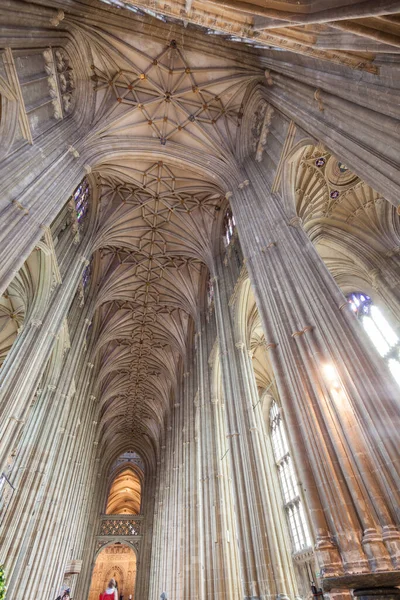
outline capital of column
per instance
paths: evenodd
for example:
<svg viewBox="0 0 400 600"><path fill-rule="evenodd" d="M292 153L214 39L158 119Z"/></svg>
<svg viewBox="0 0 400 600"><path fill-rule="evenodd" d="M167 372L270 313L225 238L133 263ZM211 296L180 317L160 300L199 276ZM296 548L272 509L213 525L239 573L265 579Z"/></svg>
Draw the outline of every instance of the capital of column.
<svg viewBox="0 0 400 600"><path fill-rule="evenodd" d="M400 246L396 246L394 247L385 253L385 256L389 258L390 258L400 253ZM400 215L399 207L398 206L397 213Z"/></svg>
<svg viewBox="0 0 400 600"><path fill-rule="evenodd" d="M42 322L41 320L32 318L30 322L31 326L37 328L41 327L43 323Z"/></svg>
<svg viewBox="0 0 400 600"><path fill-rule="evenodd" d="M94 363L89 362L88 361L87 366L90 370L94 368Z"/></svg>
<svg viewBox="0 0 400 600"><path fill-rule="evenodd" d="M291 336L293 338L300 336L308 332L313 330L313 326L307 325L302 329L298 331L292 333Z"/></svg>
<svg viewBox="0 0 400 600"><path fill-rule="evenodd" d="M73 158L78 158L80 155L78 151L72 146L69 146L68 148L68 152L69 152L75 157Z"/></svg>
<svg viewBox="0 0 400 600"><path fill-rule="evenodd" d="M266 251L271 249L277 246L277 242L274 241L274 242L269 243L268 245L261 248L262 253L263 252L267 252Z"/></svg>
<svg viewBox="0 0 400 600"><path fill-rule="evenodd" d="M15 421L17 423L21 423L21 424L25 423L25 420L20 419L17 417L13 415L9 417L10 422L11 421Z"/></svg>
<svg viewBox="0 0 400 600"><path fill-rule="evenodd" d="M267 69L267 70L264 71L265 78L269 86L271 86L273 85L273 81L271 73L271 71Z"/></svg>
<svg viewBox="0 0 400 600"><path fill-rule="evenodd" d="M295 216L291 218L288 223L291 227L297 227L301 228L303 226L303 222L301 218L299 216Z"/></svg>
<svg viewBox="0 0 400 600"><path fill-rule="evenodd" d="M92 173L92 167L90 165L86 164L85 163L84 168L86 173L88 174Z"/></svg>
<svg viewBox="0 0 400 600"><path fill-rule="evenodd" d="M229 191L228 190L225 194L225 199L229 200L233 195L233 192Z"/></svg>
<svg viewBox="0 0 400 600"><path fill-rule="evenodd" d="M58 26L61 21L65 18L65 14L63 10L59 9L61 10L58 10L56 15L51 19L50 20L50 24L56 27Z"/></svg>
<svg viewBox="0 0 400 600"><path fill-rule="evenodd" d="M23 211L24 214L27 215L29 214L29 209L28 209L15 199L10 202L15 206L15 207L22 211Z"/></svg>
<svg viewBox="0 0 400 600"><path fill-rule="evenodd" d="M238 188L241 189L245 188L246 187L250 184L250 181L247 179L245 180L238 185Z"/></svg>
<svg viewBox="0 0 400 600"><path fill-rule="evenodd" d="M243 350L245 347L245 343L242 341L238 341L240 342L235 343L236 348Z"/></svg>
<svg viewBox="0 0 400 600"><path fill-rule="evenodd" d="M381 273L380 269L376 268L374 268L368 272L368 275L370 279L372 286L374 289L378 289L381 285L382 284Z"/></svg>
<svg viewBox="0 0 400 600"><path fill-rule="evenodd" d="M266 350L274 349L277 348L278 344L276 343L269 342L265 341L265 346Z"/></svg>
<svg viewBox="0 0 400 600"><path fill-rule="evenodd" d="M84 256L82 254L79 258L79 260L83 263L85 267L89 265L90 263L90 261Z"/></svg>

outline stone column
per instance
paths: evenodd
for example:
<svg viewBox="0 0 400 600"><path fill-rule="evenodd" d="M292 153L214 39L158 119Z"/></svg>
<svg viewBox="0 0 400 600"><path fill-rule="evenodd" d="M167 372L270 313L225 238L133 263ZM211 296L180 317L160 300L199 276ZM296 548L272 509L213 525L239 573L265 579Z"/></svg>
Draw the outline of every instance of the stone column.
<svg viewBox="0 0 400 600"><path fill-rule="evenodd" d="M2 385L0 395L0 411L2 424L0 434L0 467L4 465L12 448L19 424L25 422L28 414L32 396L39 382L40 377L62 323L65 318L81 277L87 261L85 256L81 255L76 257L76 261L64 281L55 292L42 321L33 319L26 328L21 337L11 351L7 367L2 374Z"/></svg>
<svg viewBox="0 0 400 600"><path fill-rule="evenodd" d="M200 319L201 327L198 332L197 343L199 394L199 455L203 495L202 509L203 521L201 526L203 531L205 562L203 566L203 575L205 582L205 599L209 600L229 598L235 600L240 599L240 587L237 570L235 533L229 525L233 509L231 493L226 484L228 474L223 461L227 460L223 432L221 399L214 396L216 390L211 390L210 373L208 359L212 347L211 340L215 339L215 327L213 317L208 324L203 313Z"/></svg>
<svg viewBox="0 0 400 600"><path fill-rule="evenodd" d="M239 359L246 389L246 397L250 398L247 406L248 418L253 422L253 427L259 446L259 451L263 458L259 465L260 475L265 481L263 500L268 518L268 534L270 541L271 555L272 559L271 563L275 581L280 582L280 587L289 589L291 596L298 596L298 588L291 555L292 551L282 508L282 502L278 501L279 495L273 487L278 483L276 475L276 466L266 442L267 438L267 433L262 412L252 364L248 349L242 340L235 344L239 350Z"/></svg>
<svg viewBox="0 0 400 600"><path fill-rule="evenodd" d="M288 221L278 195L269 192L268 182L257 164L248 158L243 182L230 200L237 225L242 247L268 344L271 348L271 358L293 446L299 449L295 458L308 504L316 541L317 555L323 577L340 577L346 574L388 572L399 568L399 540L398 525L399 478L398 453L400 428L393 425L399 420L398 389L383 361L379 358L364 332L351 313L343 296L303 230L298 218ZM329 524L324 516L329 514Z"/></svg>
<svg viewBox="0 0 400 600"><path fill-rule="evenodd" d="M266 458L254 420L252 405L239 357L240 350L235 345L233 329L229 307L229 299L222 261L219 256L215 263L216 275L213 280L215 295L215 309L220 347L225 401L227 434L232 477L239 551L239 559L243 589L242 594L245 599L264 599L273 595L286 598L288 593L294 596L293 579L279 568L278 550L275 539L271 538L269 528L271 519L269 510L268 485L266 480L264 463Z"/></svg>

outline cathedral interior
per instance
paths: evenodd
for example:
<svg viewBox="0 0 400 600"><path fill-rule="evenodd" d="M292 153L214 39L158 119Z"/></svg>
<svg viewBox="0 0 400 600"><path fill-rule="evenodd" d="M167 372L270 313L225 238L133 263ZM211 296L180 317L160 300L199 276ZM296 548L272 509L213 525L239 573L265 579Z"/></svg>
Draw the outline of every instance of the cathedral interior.
<svg viewBox="0 0 400 600"><path fill-rule="evenodd" d="M98 600L114 577L119 600L400 600L400 2L392 0L0 0L0 600Z"/></svg>

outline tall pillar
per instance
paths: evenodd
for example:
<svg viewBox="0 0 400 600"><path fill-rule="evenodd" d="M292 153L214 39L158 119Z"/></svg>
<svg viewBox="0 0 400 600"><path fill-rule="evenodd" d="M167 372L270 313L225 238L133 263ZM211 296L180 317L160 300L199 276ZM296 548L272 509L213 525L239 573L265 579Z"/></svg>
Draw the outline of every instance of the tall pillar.
<svg viewBox="0 0 400 600"><path fill-rule="evenodd" d="M283 569L276 537L270 531L271 522L270 501L268 494L268 482L266 477L265 462L267 458L263 445L262 435L255 421L251 395L246 384L246 376L240 358L241 348L235 345L233 326L229 308L229 293L221 257L217 257L215 266L216 274L214 281L216 318L220 345L226 415L226 422L233 487L239 551L239 559L243 589L242 596L247 600L265 599L272 597L286 598L288 594L293 597L297 592L294 579L288 572Z"/></svg>
<svg viewBox="0 0 400 600"><path fill-rule="evenodd" d="M204 600L223 600L227 598L237 600L241 597L237 565L235 532L231 523L233 509L231 492L227 485L228 471L227 467L225 428L222 423L223 417L221 399L215 396L216 390L211 388L209 358L212 348L212 342L216 334L213 319L206 323L204 312L200 318L201 325L197 337L197 346L199 393L199 458L201 466L201 475L203 496L202 505L204 548L205 562L203 566L203 574L205 586Z"/></svg>
<svg viewBox="0 0 400 600"><path fill-rule="evenodd" d="M350 310L343 296L301 227L299 219L287 219L279 195L270 193L268 183L259 165L247 158L242 183L232 196L231 205L238 229L242 247L268 344L271 349L271 358L293 444L298 450L295 459L308 505L316 540L316 550L322 576L344 587L368 587L372 581L377 582L377 573L386 573L389 580L392 572L400 568L399 505L399 454L400 428L394 424L399 422L398 389L383 361L378 356ZM349 580L346 575L356 575L361 581Z"/></svg>

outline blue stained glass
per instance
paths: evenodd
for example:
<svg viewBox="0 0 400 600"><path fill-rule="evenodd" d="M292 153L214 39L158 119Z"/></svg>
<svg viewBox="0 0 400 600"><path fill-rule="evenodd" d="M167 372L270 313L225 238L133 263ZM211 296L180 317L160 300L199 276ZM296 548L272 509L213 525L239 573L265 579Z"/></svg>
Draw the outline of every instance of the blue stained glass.
<svg viewBox="0 0 400 600"><path fill-rule="evenodd" d="M83 222L88 212L89 207L90 195L90 187L85 178L78 186L73 194L77 219L80 224Z"/></svg>

